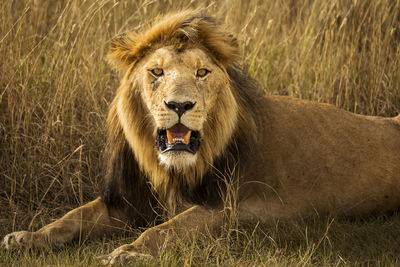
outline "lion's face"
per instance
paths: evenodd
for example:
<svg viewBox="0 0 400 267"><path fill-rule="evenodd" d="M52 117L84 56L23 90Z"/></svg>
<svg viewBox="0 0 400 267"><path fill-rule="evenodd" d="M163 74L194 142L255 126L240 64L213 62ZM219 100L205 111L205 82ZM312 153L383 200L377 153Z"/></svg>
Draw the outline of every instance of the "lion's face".
<svg viewBox="0 0 400 267"><path fill-rule="evenodd" d="M183 183L192 188L201 181L204 175L225 152L230 146L235 144L234 136L238 131L238 120L245 116L239 104L243 100L236 84L231 78L234 68L233 64L239 55L239 51L236 39L211 18L194 12L181 12L157 21L148 29L139 33L132 32L116 36L111 43L108 59L112 66L125 73L110 109L108 118L109 138L120 138L121 129L124 140L128 143L141 170L145 171L155 189L161 194L167 195L167 187L173 183ZM181 174L175 175L177 171Z"/></svg>
<svg viewBox="0 0 400 267"><path fill-rule="evenodd" d="M216 64L210 56L201 49L195 48L179 51L171 47L163 47L148 55L146 59L137 65L135 69L136 81L140 82L139 86L143 100L154 122L154 140L157 145L160 164L178 169L184 169L195 164L205 136L204 129L210 114L217 112L216 104L220 90L228 90L228 78L225 70Z"/></svg>

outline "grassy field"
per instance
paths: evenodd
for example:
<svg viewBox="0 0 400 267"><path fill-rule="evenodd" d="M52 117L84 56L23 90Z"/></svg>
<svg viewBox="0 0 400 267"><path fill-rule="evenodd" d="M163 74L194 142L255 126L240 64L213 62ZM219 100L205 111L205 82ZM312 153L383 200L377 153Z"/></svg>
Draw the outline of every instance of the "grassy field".
<svg viewBox="0 0 400 267"><path fill-rule="evenodd" d="M229 30L237 36L242 48L242 64L252 77L256 78L267 94L280 94L331 103L352 112L371 115L392 116L400 113L400 0L357 1L343 0L318 0L246 1L242 0L200 1L143 0L133 1L101 0L59 0L10 0L0 2L0 236L14 230L37 229L71 209L94 198L102 178L102 153L105 136L104 124L108 106L118 85L118 74L111 71L105 60L110 39L117 33L138 29L159 14L181 9L202 7L230 26ZM352 266L356 265L383 266L400 266L400 214L363 219L323 218L300 219L288 222L278 222L273 226L252 225L233 227L217 237L205 241L182 242L168 248L161 259L150 261L138 261L138 265L171 266L181 265L254 266ZM0 249L0 266L52 266L99 265L96 256L109 252L117 246L131 241L137 233L107 239L81 242L60 250L48 252L26 251L18 253L10 253Z"/></svg>

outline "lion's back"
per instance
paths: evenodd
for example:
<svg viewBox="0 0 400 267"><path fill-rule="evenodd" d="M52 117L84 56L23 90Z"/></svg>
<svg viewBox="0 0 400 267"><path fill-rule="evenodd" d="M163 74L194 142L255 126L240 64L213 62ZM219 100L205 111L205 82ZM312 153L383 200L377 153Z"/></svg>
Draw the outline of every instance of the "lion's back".
<svg viewBox="0 0 400 267"><path fill-rule="evenodd" d="M259 141L258 150L253 152L258 155L249 163L250 177L256 177L274 187L275 191L283 197L308 206L311 202L317 206L325 206L327 210L332 210L332 205L339 209L343 209L342 205L361 201L365 203L356 208L361 213L377 209L390 209L400 204L400 198L396 197L400 187L400 128L392 119L357 115L330 105L281 96L268 96L263 99L261 116L263 121L263 126ZM381 198L385 200L376 202L376 198Z"/></svg>

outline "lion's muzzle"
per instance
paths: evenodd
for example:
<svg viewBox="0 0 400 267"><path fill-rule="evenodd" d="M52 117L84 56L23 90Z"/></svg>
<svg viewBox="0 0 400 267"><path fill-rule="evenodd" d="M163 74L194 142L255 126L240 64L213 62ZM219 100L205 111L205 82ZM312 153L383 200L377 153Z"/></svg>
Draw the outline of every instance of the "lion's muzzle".
<svg viewBox="0 0 400 267"><path fill-rule="evenodd" d="M165 153L171 151L186 151L195 154L199 148L200 142L199 137L200 135L198 131L194 131L188 128L184 124L178 123L168 129L162 129L158 130L157 143L159 149L161 153Z"/></svg>

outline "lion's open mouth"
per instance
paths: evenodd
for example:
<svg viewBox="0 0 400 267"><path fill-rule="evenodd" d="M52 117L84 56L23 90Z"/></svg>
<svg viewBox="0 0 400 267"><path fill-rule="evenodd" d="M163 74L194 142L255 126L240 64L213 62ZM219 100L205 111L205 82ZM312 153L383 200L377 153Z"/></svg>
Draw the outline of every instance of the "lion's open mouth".
<svg viewBox="0 0 400 267"><path fill-rule="evenodd" d="M160 152L163 153L170 151L186 151L195 154L199 147L200 142L199 141L199 131L194 131L188 128L184 124L178 123L168 129L162 129L158 130L157 142Z"/></svg>

